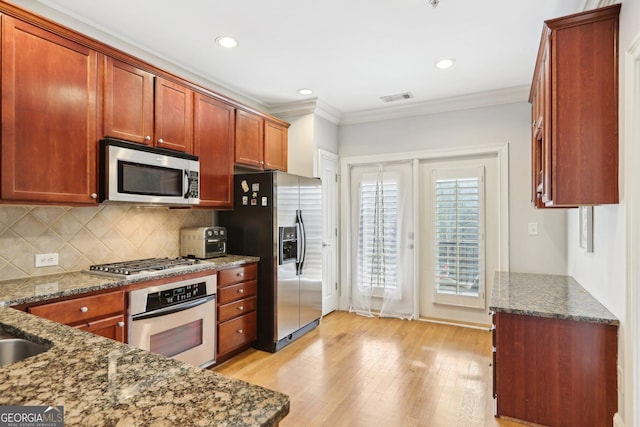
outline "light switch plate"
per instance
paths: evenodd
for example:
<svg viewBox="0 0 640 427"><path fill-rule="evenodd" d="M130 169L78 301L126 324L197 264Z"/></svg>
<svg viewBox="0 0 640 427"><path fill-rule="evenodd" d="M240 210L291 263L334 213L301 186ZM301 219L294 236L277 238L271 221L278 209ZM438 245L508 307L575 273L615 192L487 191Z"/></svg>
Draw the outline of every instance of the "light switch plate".
<svg viewBox="0 0 640 427"><path fill-rule="evenodd" d="M538 235L538 223L536 222L530 222L532 223L528 223L528 235L534 236Z"/></svg>

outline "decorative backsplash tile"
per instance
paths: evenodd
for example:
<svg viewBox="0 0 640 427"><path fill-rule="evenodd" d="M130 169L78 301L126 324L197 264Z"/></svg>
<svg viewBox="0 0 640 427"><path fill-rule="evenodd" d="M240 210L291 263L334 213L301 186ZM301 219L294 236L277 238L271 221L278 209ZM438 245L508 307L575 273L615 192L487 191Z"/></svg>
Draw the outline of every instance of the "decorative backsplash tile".
<svg viewBox="0 0 640 427"><path fill-rule="evenodd" d="M83 270L94 264L153 257L179 257L179 230L183 227L212 225L212 211L205 210L157 208L117 205L104 205L96 207L42 207L5 205L0 207L0 280L13 279L41 275ZM35 254L59 253L59 266L35 268Z"/></svg>

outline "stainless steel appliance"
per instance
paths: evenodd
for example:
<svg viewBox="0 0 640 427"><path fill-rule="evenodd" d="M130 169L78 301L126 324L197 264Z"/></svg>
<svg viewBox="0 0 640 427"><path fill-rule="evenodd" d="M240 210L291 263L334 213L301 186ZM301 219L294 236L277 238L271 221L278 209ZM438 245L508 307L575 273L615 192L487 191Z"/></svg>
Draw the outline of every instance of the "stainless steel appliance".
<svg viewBox="0 0 640 427"><path fill-rule="evenodd" d="M277 171L235 175L234 211L218 212L219 224L225 226L230 237L227 243L228 252L260 257L258 278L257 305L258 324L257 339L253 344L255 348L275 352L318 325L321 316L322 294L322 236L321 183L318 178L308 178Z"/></svg>
<svg viewBox="0 0 640 427"><path fill-rule="evenodd" d="M92 265L89 269L89 273L126 279L131 278L148 277L169 271L178 271L182 269L186 269L198 263L198 260L179 258L149 258L144 259Z"/></svg>
<svg viewBox="0 0 640 427"><path fill-rule="evenodd" d="M215 352L216 274L205 277L178 281L153 287L134 290L129 293L128 323L129 327L129 345L176 359L203 368L215 364Z"/></svg>
<svg viewBox="0 0 640 427"><path fill-rule="evenodd" d="M181 279L179 275L171 282L156 286L133 290L129 294L128 321L128 339L130 345L182 361L196 366L205 367L215 363L216 321L216 293L217 277L214 273L199 278ZM148 258L144 259L96 265L90 266L89 273L122 278L151 278L171 272L179 272L199 263L198 260L178 258Z"/></svg>
<svg viewBox="0 0 640 427"><path fill-rule="evenodd" d="M180 255L184 257L203 259L222 256L226 254L227 233L225 227L188 227L181 229L180 236Z"/></svg>
<svg viewBox="0 0 640 427"><path fill-rule="evenodd" d="M113 139L105 139L100 141L100 190L99 201L104 202L120 202L175 206L199 204L199 162L197 156L165 149L155 148Z"/></svg>

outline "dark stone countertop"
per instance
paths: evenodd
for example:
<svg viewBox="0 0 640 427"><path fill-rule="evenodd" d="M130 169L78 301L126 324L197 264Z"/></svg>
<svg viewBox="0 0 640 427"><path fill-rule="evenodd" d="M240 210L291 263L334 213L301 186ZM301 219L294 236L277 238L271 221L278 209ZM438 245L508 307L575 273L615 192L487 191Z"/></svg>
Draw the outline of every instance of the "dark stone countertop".
<svg viewBox="0 0 640 427"><path fill-rule="evenodd" d="M64 406L65 425L92 426L169 426L181 425L208 426L275 426L289 413L289 397L284 394L158 355L16 310L7 306L45 301L50 299L119 287L142 281L206 270L218 270L257 261L254 257L229 256L210 260L175 274L161 273L150 278L127 280L109 278L80 272L0 282L0 331L52 346L48 351L0 368L0 406L39 405Z"/></svg>
<svg viewBox="0 0 640 427"><path fill-rule="evenodd" d="M619 320L576 281L571 276L502 272L496 272L490 301L490 309L499 312L554 318L615 325L619 325Z"/></svg>

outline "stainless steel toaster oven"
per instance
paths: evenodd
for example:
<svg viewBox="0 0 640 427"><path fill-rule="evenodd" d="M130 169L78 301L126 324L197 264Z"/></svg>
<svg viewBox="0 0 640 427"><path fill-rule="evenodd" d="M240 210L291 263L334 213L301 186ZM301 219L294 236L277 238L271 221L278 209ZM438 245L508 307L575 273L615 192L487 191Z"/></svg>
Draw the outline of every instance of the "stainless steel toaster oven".
<svg viewBox="0 0 640 427"><path fill-rule="evenodd" d="M180 238L180 255L183 257L202 259L224 256L226 252L227 233L225 227L192 227L182 228Z"/></svg>

